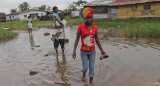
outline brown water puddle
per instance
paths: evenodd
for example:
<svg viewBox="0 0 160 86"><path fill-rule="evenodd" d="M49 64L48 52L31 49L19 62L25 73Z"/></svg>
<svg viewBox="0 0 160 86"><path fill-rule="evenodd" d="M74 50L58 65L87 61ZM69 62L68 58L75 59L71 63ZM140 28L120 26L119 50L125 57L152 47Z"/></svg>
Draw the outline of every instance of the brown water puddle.
<svg viewBox="0 0 160 86"><path fill-rule="evenodd" d="M69 43L65 45L65 55L63 55L59 47L59 55L57 56L54 50L52 41L50 39L51 35L47 36L44 36L44 32L55 33L55 31L51 29L42 29L34 30L32 35L25 32L20 32L17 38L7 42L0 43L0 86L59 86L88 86L88 82L84 83L80 80L81 74L81 62L79 50L80 46L80 41L77 50L77 57L75 61L72 57L72 52L76 33L76 29L66 28L66 36L69 40ZM100 54L100 50L99 52L97 45L96 48L97 55L96 58L95 69L94 86L151 86L152 83L160 78L160 39L129 39L124 37L124 31L113 30L99 29L99 32L105 34L105 38L104 35L99 34L101 38L101 42L104 49L110 57L107 59L99 60ZM32 75L29 74L34 71L36 73ZM72 28L77 28L76 26ZM89 78L88 79L89 82Z"/></svg>

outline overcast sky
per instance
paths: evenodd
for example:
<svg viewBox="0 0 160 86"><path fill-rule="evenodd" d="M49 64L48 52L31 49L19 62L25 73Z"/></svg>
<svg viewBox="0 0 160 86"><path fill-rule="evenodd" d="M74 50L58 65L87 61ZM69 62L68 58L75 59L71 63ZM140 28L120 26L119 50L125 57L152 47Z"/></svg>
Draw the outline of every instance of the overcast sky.
<svg viewBox="0 0 160 86"><path fill-rule="evenodd" d="M42 5L46 5L51 7L56 6L61 10L63 10L68 7L70 3L78 1L79 0L0 0L0 12L5 12L3 13L9 14L10 13L10 9L14 9L17 8L18 9L19 4L20 4L26 1L30 6L31 8L36 7L38 7ZM85 0L88 2L95 1L93 0Z"/></svg>

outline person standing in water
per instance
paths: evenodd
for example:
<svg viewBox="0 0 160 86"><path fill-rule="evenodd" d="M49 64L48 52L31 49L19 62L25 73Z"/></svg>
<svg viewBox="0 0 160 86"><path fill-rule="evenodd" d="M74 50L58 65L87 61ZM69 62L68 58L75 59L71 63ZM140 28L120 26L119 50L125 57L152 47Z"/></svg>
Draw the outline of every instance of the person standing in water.
<svg viewBox="0 0 160 86"><path fill-rule="evenodd" d="M29 15L27 20L28 26L28 30L29 34L32 34L32 20L30 16Z"/></svg>
<svg viewBox="0 0 160 86"><path fill-rule="evenodd" d="M86 81L86 73L88 69L88 65L89 67L89 71L90 83L91 84L93 83L94 71L94 67L96 54L95 47L94 38L96 42L96 43L100 50L102 55L105 55L106 53L101 46L98 36L98 30L96 25L94 25L93 21L92 23L93 19L93 9L88 7L83 10L84 20L85 20L84 24L79 25L79 27L78 27L75 41L74 46L73 53L72 55L75 60L76 56L76 49L80 38L81 36L81 40L82 46L81 44L80 54L82 62L82 67L83 65L82 70L83 75L82 77L82 81ZM89 65L88 64L89 61Z"/></svg>
<svg viewBox="0 0 160 86"><path fill-rule="evenodd" d="M57 11L58 13L58 9L55 5L55 7L53 7L54 15L53 13L53 18L55 26L54 26L56 29L56 34L53 34L51 39L54 43L54 48L58 56L58 50L57 50L60 43L62 51L63 55L64 55L64 44L65 34L64 27L66 26L64 26L66 23L64 18L64 14L61 14L61 18L58 16Z"/></svg>

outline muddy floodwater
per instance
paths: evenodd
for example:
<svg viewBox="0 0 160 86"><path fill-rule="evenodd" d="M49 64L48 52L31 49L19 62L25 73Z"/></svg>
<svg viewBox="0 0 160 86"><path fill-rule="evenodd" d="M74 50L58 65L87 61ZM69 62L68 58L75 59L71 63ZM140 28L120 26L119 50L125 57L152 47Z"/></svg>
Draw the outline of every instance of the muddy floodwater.
<svg viewBox="0 0 160 86"><path fill-rule="evenodd" d="M65 28L66 37L70 42L65 44L65 55L63 55L59 46L58 53L60 54L57 56L54 50L53 43L50 39L51 38L51 34L56 32L52 29L47 29L43 28L34 30L31 36L27 31L17 31L19 34L15 39L3 42L0 42L0 86L88 86L89 80L87 76L87 82L83 83L80 78L81 76L81 67L80 50L81 41L77 48L77 58L74 60L72 56L73 47L76 34L76 29L74 29L78 27L73 27L72 29L68 27L69 28ZM103 29L99 29L99 38L100 36L102 46L106 52L110 57L106 59L99 60L100 55L101 55L97 45L96 48L95 77L94 78L93 86L151 86L151 84L160 79L160 38L153 39L149 38L136 38L130 39L124 37L124 31L119 30L115 30L109 29L110 30ZM50 35L46 36L44 35L45 31L51 33ZM88 77L88 71L87 74Z"/></svg>

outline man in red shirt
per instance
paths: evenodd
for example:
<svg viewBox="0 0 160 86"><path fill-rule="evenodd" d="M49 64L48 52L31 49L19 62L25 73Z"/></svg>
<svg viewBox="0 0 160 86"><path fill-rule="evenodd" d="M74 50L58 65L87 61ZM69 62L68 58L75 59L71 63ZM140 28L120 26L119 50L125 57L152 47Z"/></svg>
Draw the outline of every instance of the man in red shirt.
<svg viewBox="0 0 160 86"><path fill-rule="evenodd" d="M94 38L96 42L96 43L98 46L100 50L102 55L105 55L106 54L102 47L101 46L98 36L98 30L96 25L94 25L93 21L92 23L93 17L93 9L88 7L83 10L83 11L85 22L84 24L79 25L78 30L77 28L77 33L74 45L73 55L72 55L75 60L76 56L76 49L79 41L80 35L81 37L81 43L82 43L80 51L81 51L81 55L82 65L83 66L82 69L83 77L82 75L82 80L85 81L86 81L86 73L88 69L88 60L89 62L89 71L90 83L91 85L93 81L94 71L94 67L96 54L95 49L95 45Z"/></svg>

